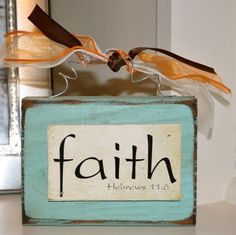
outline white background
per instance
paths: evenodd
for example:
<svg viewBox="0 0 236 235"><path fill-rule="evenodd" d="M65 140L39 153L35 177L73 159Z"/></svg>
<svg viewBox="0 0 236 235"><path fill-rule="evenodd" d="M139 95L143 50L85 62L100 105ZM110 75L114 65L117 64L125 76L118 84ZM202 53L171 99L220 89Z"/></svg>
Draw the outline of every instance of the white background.
<svg viewBox="0 0 236 235"><path fill-rule="evenodd" d="M171 14L171 50L189 58L209 65L215 68L226 84L233 90L233 94L231 98L231 106L225 107L216 101L215 106L214 128L212 138L209 140L200 134L198 140L198 203L208 203L223 200L225 197L225 193L232 177L236 176L235 131L235 118L236 58L236 2L233 0L200 0L196 1L192 0L180 0L176 1L172 1Z"/></svg>

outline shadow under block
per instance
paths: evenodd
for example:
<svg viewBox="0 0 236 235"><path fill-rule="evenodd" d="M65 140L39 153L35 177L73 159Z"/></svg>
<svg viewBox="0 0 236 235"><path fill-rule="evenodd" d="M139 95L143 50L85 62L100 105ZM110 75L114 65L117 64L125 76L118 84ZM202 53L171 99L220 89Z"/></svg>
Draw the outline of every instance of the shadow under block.
<svg viewBox="0 0 236 235"><path fill-rule="evenodd" d="M27 98L23 99L23 158L22 162L23 170L23 223L27 225L148 225L175 226L194 225L196 220L196 132L197 102L195 97L183 97L172 96L170 97L89 97Z"/></svg>

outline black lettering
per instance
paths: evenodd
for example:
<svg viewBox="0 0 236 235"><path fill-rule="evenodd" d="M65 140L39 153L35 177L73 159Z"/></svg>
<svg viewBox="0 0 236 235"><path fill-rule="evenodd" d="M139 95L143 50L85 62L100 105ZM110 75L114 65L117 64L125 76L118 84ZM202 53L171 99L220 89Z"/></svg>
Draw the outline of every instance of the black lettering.
<svg viewBox="0 0 236 235"><path fill-rule="evenodd" d="M115 178L118 179L119 179L120 167L120 158L116 157L114 157L115 161Z"/></svg>
<svg viewBox="0 0 236 235"><path fill-rule="evenodd" d="M147 135L148 141L148 178L151 179L153 174L153 173L157 167L161 162L165 162L169 176L171 183L174 183L176 180L173 174L171 164L169 158L163 158L157 162L157 163L153 169L152 168L152 153L153 137L151 135Z"/></svg>
<svg viewBox="0 0 236 235"><path fill-rule="evenodd" d="M120 159L118 157L114 157L115 161L115 178L118 179L119 179L120 167ZM118 152L120 148L120 147L118 143L115 143L115 148Z"/></svg>
<svg viewBox="0 0 236 235"><path fill-rule="evenodd" d="M132 179L135 179L136 177L136 162L145 160L143 159L137 159L136 157L137 147L133 145L132 148L132 158L130 159L126 159L126 161L131 162L132 162Z"/></svg>
<svg viewBox="0 0 236 235"><path fill-rule="evenodd" d="M60 172L60 197L63 197L63 178L64 166L64 162L72 161L74 159L64 159L64 154L65 142L68 137L76 138L74 134L69 134L71 135L67 135L62 141L60 145L59 152L59 154L60 158L58 159L54 159L55 162L59 162Z"/></svg>
<svg viewBox="0 0 236 235"><path fill-rule="evenodd" d="M107 178L104 171L103 161L102 160L98 160L98 159L94 157L90 157L85 159L76 167L75 172L76 177L83 179L86 179L91 178L95 176L100 173L101 177L103 180ZM97 161L99 166L99 170L95 173L94 174L89 176L85 176L81 174L81 166L87 161L89 160L93 160Z"/></svg>

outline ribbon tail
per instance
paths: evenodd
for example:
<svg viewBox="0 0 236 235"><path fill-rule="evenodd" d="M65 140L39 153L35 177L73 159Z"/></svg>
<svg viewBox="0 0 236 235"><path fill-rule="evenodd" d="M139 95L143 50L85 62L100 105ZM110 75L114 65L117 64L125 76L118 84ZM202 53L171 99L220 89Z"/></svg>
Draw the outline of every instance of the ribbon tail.
<svg viewBox="0 0 236 235"><path fill-rule="evenodd" d="M37 5L36 5L34 9L28 18L42 33L52 40L56 42L64 45L68 47L78 46L82 46L82 43L74 36L55 21L50 17Z"/></svg>
<svg viewBox="0 0 236 235"><path fill-rule="evenodd" d="M186 64L201 70L211 73L216 74L215 70L212 68L208 66L201 64L178 55L172 52L168 51L164 49L159 48L145 47L136 47L138 48L134 48L129 51L129 56L133 59L138 55L144 51L148 50L152 50L153 51L159 52L172 58L182 62Z"/></svg>
<svg viewBox="0 0 236 235"><path fill-rule="evenodd" d="M195 81L191 81L187 79L179 80L178 82L164 78L161 79L163 85L169 86L172 90L176 92L180 95L195 96L197 97L198 109L198 119L197 123L199 132L206 136L208 138L210 138L212 129L213 128L214 112L214 102L213 98L211 94L205 85L202 84Z"/></svg>

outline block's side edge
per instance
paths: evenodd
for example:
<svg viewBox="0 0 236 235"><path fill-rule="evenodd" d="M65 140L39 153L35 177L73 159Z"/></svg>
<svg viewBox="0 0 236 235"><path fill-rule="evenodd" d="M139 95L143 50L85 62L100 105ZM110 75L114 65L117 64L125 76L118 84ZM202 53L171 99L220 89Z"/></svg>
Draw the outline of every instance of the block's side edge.
<svg viewBox="0 0 236 235"><path fill-rule="evenodd" d="M22 224L24 224L28 222L26 218L25 208L24 201L25 188L24 185L24 138L25 140L24 136L25 124L26 108L24 102L24 100L22 100L22 119L21 126L22 130L21 135L21 174L22 190L21 207L22 220Z"/></svg>
<svg viewBox="0 0 236 235"><path fill-rule="evenodd" d="M22 120L25 120L23 119L25 116L25 114L27 110L28 109L38 105L39 104L43 103L45 102L41 100L43 99L33 99L32 97L32 99L28 97L24 98L22 100Z"/></svg>
<svg viewBox="0 0 236 235"><path fill-rule="evenodd" d="M189 105L191 108L193 117L194 131L194 140L193 159L193 180L194 198L194 209L193 207L194 222L196 225L197 209L197 118L198 114L197 105L197 99L193 99L191 103Z"/></svg>
<svg viewBox="0 0 236 235"><path fill-rule="evenodd" d="M21 137L21 171L22 189L22 193L21 208L22 220L22 224L29 224L33 223L34 225L34 219L31 218L27 215L25 205L25 170L24 166L25 156L24 148L25 144L25 135L26 119L27 111L31 108L37 105L37 102L34 100L30 100L23 98L22 101L22 119L21 126L22 130Z"/></svg>
<svg viewBox="0 0 236 235"><path fill-rule="evenodd" d="M46 225L68 226L73 226L71 225L80 226L177 226L181 227L188 226L194 226L196 222L195 216L191 214L191 216L187 218L182 220L172 221L153 221L131 220L133 221L125 220L69 220L53 219L49 219L31 218L27 216L24 217L23 224L28 226L33 225L45 226Z"/></svg>
<svg viewBox="0 0 236 235"><path fill-rule="evenodd" d="M21 208L22 218L22 224L26 224L30 221L29 220L26 214L25 207L24 199L25 191L24 175L25 171L24 166L24 148L25 142L24 144L25 138L25 122L26 114L28 107L27 103L24 98L23 100L22 98L22 120L21 125L22 130L21 137L21 172L22 192Z"/></svg>
<svg viewBox="0 0 236 235"><path fill-rule="evenodd" d="M185 220L189 220L191 217L191 221L190 223L194 225L196 224L197 210L197 118L198 114L197 105L197 99L196 97L190 100L186 100L185 102L182 103L185 105L190 109L192 113L194 129L193 144L194 149L193 150L193 170L192 168L193 176L193 201L193 207L192 216Z"/></svg>
<svg viewBox="0 0 236 235"><path fill-rule="evenodd" d="M52 103L55 104L80 104L87 103L102 102L109 103L111 102L115 104L127 105L127 104L131 105L154 104L160 103L161 104L177 104L177 103L181 104L190 102L190 103L196 98L193 96L173 96L155 97L157 96L144 97L134 96L122 97L116 96L118 97L110 96L80 96L74 97L62 96L60 97L53 98L47 97L25 97L22 102L23 104L22 106L26 108L27 107L31 107L39 104L43 104L43 105Z"/></svg>
<svg viewBox="0 0 236 235"><path fill-rule="evenodd" d="M194 162L193 166L193 170L194 186L193 184L194 190L194 208L193 212L194 216L194 224L196 224L197 210L197 127L197 117L198 113L197 106L197 100L196 98L194 105L194 109L195 111L193 112L194 124L194 149L193 162Z"/></svg>
<svg viewBox="0 0 236 235"><path fill-rule="evenodd" d="M193 161L192 171L193 173L193 208L192 215L188 218L187 218L179 222L181 223L185 223L194 225L196 224L197 214L197 118L198 114L197 105L197 98L195 97L190 98L192 99L187 99L184 101L177 101L176 104L181 104L187 106L190 110L192 114L194 130L193 143L193 157L192 155Z"/></svg>

